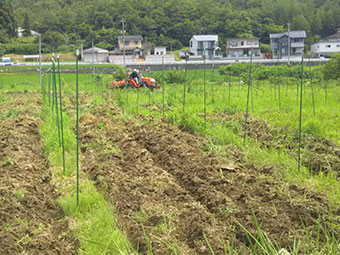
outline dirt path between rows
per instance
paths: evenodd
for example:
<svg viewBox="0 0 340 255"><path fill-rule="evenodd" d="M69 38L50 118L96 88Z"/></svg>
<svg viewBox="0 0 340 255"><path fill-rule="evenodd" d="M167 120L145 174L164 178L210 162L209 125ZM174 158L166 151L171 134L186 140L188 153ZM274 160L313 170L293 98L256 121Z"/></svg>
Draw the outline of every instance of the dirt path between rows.
<svg viewBox="0 0 340 255"><path fill-rule="evenodd" d="M234 243L240 253L245 252L249 243L240 224L255 234L253 211L265 232L282 247L291 246L296 235L305 235L300 221L303 221L307 229L316 229L316 224L319 214L327 214L328 201L321 195L306 190L295 185L288 185L274 178L267 169L259 169L243 161L243 155L235 149L230 151L232 164L224 165L222 158L205 154L202 149L206 141L201 137L183 132L176 127L152 119L123 121L117 108L105 104L105 109L93 110L81 118L81 140L83 156L83 168L95 181L98 188L105 193L108 200L115 205L119 216L118 225L124 230L135 247L139 246L139 251L143 254L147 254L147 245L142 227L144 227L150 241L154 254L167 254L176 250L186 254L209 254L209 248L205 240L206 237L217 254L224 254L222 242L227 240Z"/></svg>
<svg viewBox="0 0 340 255"><path fill-rule="evenodd" d="M60 209L55 202L57 195L54 190L54 186L50 182L51 176L50 167L47 158L44 156L39 133L39 127L41 120L37 117L33 116L38 114L32 110L39 108L39 94L29 93L23 99L21 95L13 95L13 100L8 103L14 109L19 110L18 116L6 118L0 121L0 244L1 254L76 254L78 246L68 226L68 222L62 219ZM23 100L28 105L22 105Z"/></svg>

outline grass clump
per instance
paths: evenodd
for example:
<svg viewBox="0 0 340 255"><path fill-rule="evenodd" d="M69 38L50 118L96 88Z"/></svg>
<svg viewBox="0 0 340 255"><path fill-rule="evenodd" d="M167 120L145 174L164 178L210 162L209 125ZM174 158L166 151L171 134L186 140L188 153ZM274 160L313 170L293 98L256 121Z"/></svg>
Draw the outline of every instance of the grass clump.
<svg viewBox="0 0 340 255"><path fill-rule="evenodd" d="M75 234L80 243L80 254L132 254L133 250L126 237L118 229L114 215L114 210L107 203L101 194L96 191L92 184L87 184L86 191L81 192L79 204L77 207L75 195L69 194L59 199L58 201L65 215L71 217L76 220Z"/></svg>

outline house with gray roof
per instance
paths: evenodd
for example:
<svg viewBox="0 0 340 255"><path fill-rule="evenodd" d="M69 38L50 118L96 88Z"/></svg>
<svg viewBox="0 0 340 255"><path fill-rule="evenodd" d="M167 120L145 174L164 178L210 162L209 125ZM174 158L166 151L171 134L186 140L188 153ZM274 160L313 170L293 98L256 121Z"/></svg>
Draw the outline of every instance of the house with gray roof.
<svg viewBox="0 0 340 255"><path fill-rule="evenodd" d="M340 52L340 28L338 28L336 33L320 40L320 41L315 43L311 45L311 54L318 57Z"/></svg>
<svg viewBox="0 0 340 255"><path fill-rule="evenodd" d="M216 54L216 49L218 49L218 35L193 35L189 42L190 49L190 53L195 56L203 56L204 54L209 57L214 57Z"/></svg>
<svg viewBox="0 0 340 255"><path fill-rule="evenodd" d="M287 31L286 33L280 34L276 33L274 34L270 34L270 39L271 51L273 52L273 56L276 57L287 57L290 49L290 56L294 57L295 56L302 56L304 51L305 39L307 38L306 34L307 33L303 30L299 31Z"/></svg>

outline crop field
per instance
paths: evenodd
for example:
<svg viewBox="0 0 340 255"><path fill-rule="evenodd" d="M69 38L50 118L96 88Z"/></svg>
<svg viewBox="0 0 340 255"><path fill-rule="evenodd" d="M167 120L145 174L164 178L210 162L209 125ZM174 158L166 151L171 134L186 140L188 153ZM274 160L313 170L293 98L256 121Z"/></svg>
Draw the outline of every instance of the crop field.
<svg viewBox="0 0 340 255"><path fill-rule="evenodd" d="M142 74L156 79L160 89L110 89L112 75L105 75L44 73L41 87L37 73L0 73L0 246L5 254L229 254L340 254L340 185L339 181L340 163L340 84L336 81L327 81L319 78L315 67L315 75L296 78L283 75L262 79L248 72L236 74L222 68L218 70L159 71Z"/></svg>

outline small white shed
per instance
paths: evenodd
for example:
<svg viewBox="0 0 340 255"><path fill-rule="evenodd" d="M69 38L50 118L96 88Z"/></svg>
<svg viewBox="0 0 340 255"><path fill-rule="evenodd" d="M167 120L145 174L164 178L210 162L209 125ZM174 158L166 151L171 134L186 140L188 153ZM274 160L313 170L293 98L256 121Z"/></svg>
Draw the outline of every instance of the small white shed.
<svg viewBox="0 0 340 255"><path fill-rule="evenodd" d="M93 62L91 61L98 62L108 62L109 56L109 51L101 48L95 47L92 48L91 46L91 48L84 50L84 57L83 61L88 62Z"/></svg>
<svg viewBox="0 0 340 255"><path fill-rule="evenodd" d="M154 55L166 55L166 46L157 46L155 47L154 48Z"/></svg>

